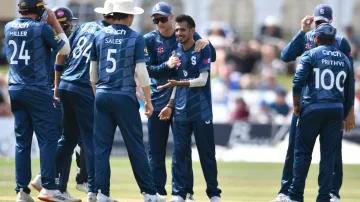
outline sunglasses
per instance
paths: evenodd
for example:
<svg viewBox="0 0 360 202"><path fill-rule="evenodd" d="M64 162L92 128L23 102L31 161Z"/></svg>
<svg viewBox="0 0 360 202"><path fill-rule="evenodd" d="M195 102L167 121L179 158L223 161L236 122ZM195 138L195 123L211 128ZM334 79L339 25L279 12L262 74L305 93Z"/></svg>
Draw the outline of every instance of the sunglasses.
<svg viewBox="0 0 360 202"><path fill-rule="evenodd" d="M168 21L168 17L158 17L160 18L155 18L152 20L154 24L158 24L160 22L164 23Z"/></svg>

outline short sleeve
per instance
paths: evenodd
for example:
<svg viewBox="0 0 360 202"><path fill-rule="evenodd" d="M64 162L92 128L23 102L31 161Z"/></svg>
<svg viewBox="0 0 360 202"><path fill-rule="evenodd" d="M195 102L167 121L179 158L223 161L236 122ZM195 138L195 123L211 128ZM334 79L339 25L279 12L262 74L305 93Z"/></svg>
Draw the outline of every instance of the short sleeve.
<svg viewBox="0 0 360 202"><path fill-rule="evenodd" d="M90 56L91 61L97 61L98 59L97 46L96 48L97 44L97 38L96 36L92 43L91 51Z"/></svg>
<svg viewBox="0 0 360 202"><path fill-rule="evenodd" d="M144 35L144 36L146 48L145 46L145 56L146 54L148 58L147 65L153 65L157 64L157 59L156 55L153 50L154 50L153 45L153 39L151 35L149 34L148 34Z"/></svg>
<svg viewBox="0 0 360 202"><path fill-rule="evenodd" d="M45 24L44 24L42 28L42 32L41 34L42 38L45 42L45 44L51 48L54 52L58 52L65 44L65 42L58 37L54 32L50 26L51 25Z"/></svg>
<svg viewBox="0 0 360 202"><path fill-rule="evenodd" d="M139 36L136 40L135 45L135 62L136 64L144 62L148 62L148 51L145 44L145 40L143 36Z"/></svg>
<svg viewBox="0 0 360 202"><path fill-rule="evenodd" d="M201 51L201 57L199 68L199 72L201 73L207 71L211 70L210 69L211 61L211 50L209 45L208 45L203 49Z"/></svg>

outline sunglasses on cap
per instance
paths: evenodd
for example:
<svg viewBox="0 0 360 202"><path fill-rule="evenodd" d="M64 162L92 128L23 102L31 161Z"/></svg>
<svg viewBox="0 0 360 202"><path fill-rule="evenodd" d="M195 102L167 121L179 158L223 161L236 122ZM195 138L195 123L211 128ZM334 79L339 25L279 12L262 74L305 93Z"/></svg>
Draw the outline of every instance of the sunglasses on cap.
<svg viewBox="0 0 360 202"><path fill-rule="evenodd" d="M154 24L158 24L160 22L164 23L168 21L168 17L167 17L163 16L165 17L153 18L153 20L152 20Z"/></svg>

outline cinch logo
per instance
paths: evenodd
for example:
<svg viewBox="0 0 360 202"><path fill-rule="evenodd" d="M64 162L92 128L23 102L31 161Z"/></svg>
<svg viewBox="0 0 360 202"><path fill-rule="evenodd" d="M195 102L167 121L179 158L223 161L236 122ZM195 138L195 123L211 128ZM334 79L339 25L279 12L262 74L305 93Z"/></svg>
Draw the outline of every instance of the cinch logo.
<svg viewBox="0 0 360 202"><path fill-rule="evenodd" d="M14 28L18 28L22 29L27 28L29 27L29 23L15 23L10 25L12 26L10 27Z"/></svg>
<svg viewBox="0 0 360 202"><path fill-rule="evenodd" d="M322 54L329 56L340 57L342 57L340 52L338 51L332 51L322 50Z"/></svg>
<svg viewBox="0 0 360 202"><path fill-rule="evenodd" d="M123 29L119 30L109 29L105 29L104 31L109 34L121 35L125 35L126 33L127 32Z"/></svg>

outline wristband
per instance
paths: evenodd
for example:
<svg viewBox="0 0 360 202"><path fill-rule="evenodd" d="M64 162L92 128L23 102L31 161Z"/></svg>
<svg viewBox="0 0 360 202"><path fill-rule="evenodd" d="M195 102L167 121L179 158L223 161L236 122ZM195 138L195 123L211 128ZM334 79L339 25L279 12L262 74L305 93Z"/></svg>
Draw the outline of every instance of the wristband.
<svg viewBox="0 0 360 202"><path fill-rule="evenodd" d="M168 105L165 106L169 108L172 109L173 109L173 107L168 104Z"/></svg>
<svg viewBox="0 0 360 202"><path fill-rule="evenodd" d="M55 64L54 66L54 70L59 71L57 72L62 72L64 69L64 65L59 65Z"/></svg>

